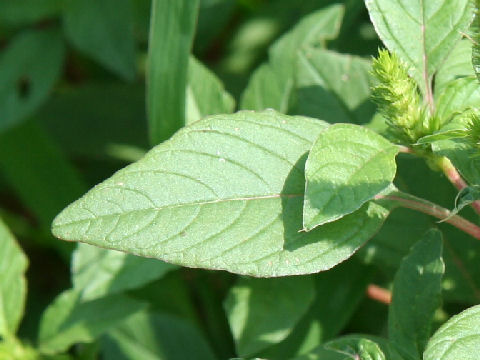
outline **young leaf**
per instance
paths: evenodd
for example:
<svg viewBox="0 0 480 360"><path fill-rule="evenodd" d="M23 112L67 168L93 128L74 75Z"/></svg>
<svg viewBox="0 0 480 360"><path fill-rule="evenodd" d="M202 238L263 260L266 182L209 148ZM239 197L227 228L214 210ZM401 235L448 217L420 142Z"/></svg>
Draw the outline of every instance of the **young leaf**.
<svg viewBox="0 0 480 360"><path fill-rule="evenodd" d="M480 305L470 308L451 318L435 333L429 341L426 349L423 355L423 360L474 360L478 359L478 351L480 348Z"/></svg>
<svg viewBox="0 0 480 360"><path fill-rule="evenodd" d="M14 336L16 332L24 311L26 292L26 285L25 274L28 264L28 260L14 238L0 218L0 313L0 337L7 338Z"/></svg>
<svg viewBox="0 0 480 360"><path fill-rule="evenodd" d="M188 68L188 82L186 100L186 124L196 121L208 115L227 113L233 112L235 105L235 101L231 95L225 90L220 80L204 65L193 57L190 57Z"/></svg>
<svg viewBox="0 0 480 360"><path fill-rule="evenodd" d="M298 23L296 27L279 39L271 48L269 52L269 62L261 65L253 74L242 96L241 109L261 110L271 108L284 113L288 113L290 98L294 88L294 77L298 51L304 47L323 45L325 41L337 37L344 11L343 5L333 5L323 9L319 10L307 16Z"/></svg>
<svg viewBox="0 0 480 360"><path fill-rule="evenodd" d="M369 73L371 66L369 61L360 57L338 53L323 49L306 49L298 53L298 59L296 79L296 93L297 103L292 112L298 114L319 118L331 123L347 122L356 124L365 123L370 120L375 112L375 105L369 101L371 82L371 77Z"/></svg>
<svg viewBox="0 0 480 360"><path fill-rule="evenodd" d="M442 234L437 230L432 230L426 234L422 240L415 244L410 253L402 262L394 280L392 304L389 309L389 338L399 351L408 359L419 359L430 336L431 326L434 314L440 304L441 296L441 282L445 267L442 258Z"/></svg>
<svg viewBox="0 0 480 360"><path fill-rule="evenodd" d="M303 227L307 232L320 225L334 221L358 209L365 203L390 187L396 172L395 156L399 152L397 147L379 135L370 130L356 125L342 124L336 124L321 133L310 151L305 168L306 183L303 216Z"/></svg>
<svg viewBox="0 0 480 360"><path fill-rule="evenodd" d="M33 113L46 99L61 73L65 51L61 33L56 30L48 30L38 31L28 30L13 38L11 42L0 54L0 132L20 122Z"/></svg>
<svg viewBox="0 0 480 360"><path fill-rule="evenodd" d="M274 279L241 279L231 290L225 301L225 307L236 346L237 354L241 356L251 356L264 349L285 339L310 306L314 298L314 284L311 277L285 277Z"/></svg>
<svg viewBox="0 0 480 360"><path fill-rule="evenodd" d="M459 191L455 200L455 207L453 211L452 209L452 214L455 215L465 207L480 199L480 185L473 185L465 188Z"/></svg>
<svg viewBox="0 0 480 360"><path fill-rule="evenodd" d="M215 357L209 345L196 328L180 318L164 314L157 314L143 311L133 315L121 324L108 332L101 340L102 346L102 360L116 360L120 359L129 360L158 360L162 359L177 360L189 359L208 360L214 360Z"/></svg>
<svg viewBox="0 0 480 360"><path fill-rule="evenodd" d="M410 67L411 73L421 88L428 93L428 89L435 73L458 41L467 30L473 17L473 9L471 0L414 0L405 2L401 0L365 0L372 21L378 34L389 50L399 55Z"/></svg>
<svg viewBox="0 0 480 360"><path fill-rule="evenodd" d="M142 310L144 306L143 303L133 300L123 295L114 295L100 298L92 301L82 302L80 299L80 292L73 289L61 293L52 304L48 307L44 313L40 324L39 337L39 349L42 353L49 354L53 354L66 351L72 345L76 343L93 341L100 335L130 315Z"/></svg>
<svg viewBox="0 0 480 360"><path fill-rule="evenodd" d="M366 338L357 337L344 337L346 338L341 338L330 341L323 346L327 349L332 350L342 354L349 355L350 359L371 360L386 360L386 358L380 347L373 341Z"/></svg>
<svg viewBox="0 0 480 360"><path fill-rule="evenodd" d="M63 21L66 37L75 47L107 68L127 80L134 80L136 69L135 45L131 4L129 0L68 0L64 8Z"/></svg>
<svg viewBox="0 0 480 360"><path fill-rule="evenodd" d="M388 214L387 210L374 203L366 204L357 212L308 234L302 232L302 210L304 187L304 161L313 141L327 125L319 120L281 115L272 110L259 113L247 112L211 117L196 122L177 133L172 139L155 148L141 160L120 171L62 212L54 222L52 230L57 237L155 258L185 266L227 270L232 272L257 276L276 276L312 273L328 269L349 257L376 231Z"/></svg>
<svg viewBox="0 0 480 360"><path fill-rule="evenodd" d="M199 0L152 0L152 6L150 28L148 59L147 90L147 109L150 131L151 144L155 145L170 137L176 131L185 125L185 116L187 73L189 59L196 23Z"/></svg>
<svg viewBox="0 0 480 360"><path fill-rule="evenodd" d="M78 249L74 252L72 260L72 278L74 289L81 291L81 295L82 301L91 300L108 295L122 292L131 289L139 287L162 276L169 271L174 269L175 266L152 259L142 258L116 251L104 249L84 244L79 244Z"/></svg>

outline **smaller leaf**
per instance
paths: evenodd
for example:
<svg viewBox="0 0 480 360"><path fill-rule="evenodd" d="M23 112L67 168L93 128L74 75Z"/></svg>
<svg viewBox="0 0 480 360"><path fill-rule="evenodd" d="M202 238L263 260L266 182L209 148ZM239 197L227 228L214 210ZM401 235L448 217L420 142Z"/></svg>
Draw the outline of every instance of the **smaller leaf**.
<svg viewBox="0 0 480 360"><path fill-rule="evenodd" d="M104 296L118 293L138 287L163 276L167 272L176 268L175 266L153 259L139 257L121 252L117 251L104 249L84 244L80 244L73 255L72 272L72 279L74 288L82 292L81 297L83 301L88 300L92 300Z"/></svg>
<svg viewBox="0 0 480 360"><path fill-rule="evenodd" d="M386 360L385 356L378 344L371 340L364 338L346 337L333 340L328 342L324 345L326 349L333 350L339 353L350 355L351 359L368 360Z"/></svg>
<svg viewBox="0 0 480 360"><path fill-rule="evenodd" d="M83 302L80 299L80 292L73 289L64 292L58 296L55 300L46 310L40 323L39 338L39 349L42 353L49 354L53 354L66 351L73 344L81 342L89 342L93 341L100 335L123 319L143 309L144 305L143 303L133 300L123 295L114 295L105 297L91 301Z"/></svg>
<svg viewBox="0 0 480 360"><path fill-rule="evenodd" d="M26 294L26 285L25 274L28 264L28 260L14 238L0 218L0 337L7 338L11 337L15 334L23 314Z"/></svg>
<svg viewBox="0 0 480 360"><path fill-rule="evenodd" d="M450 217L455 215L459 212L465 207L480 199L480 185L473 185L467 187L460 190L456 197L455 202L455 208L451 211L451 215Z"/></svg>
<svg viewBox="0 0 480 360"><path fill-rule="evenodd" d="M432 337L429 341L423 356L423 360L477 360L480 347L480 304L468 309L457 315L449 319Z"/></svg>
<svg viewBox="0 0 480 360"><path fill-rule="evenodd" d="M392 342L407 359L419 359L429 338L434 313L440 304L441 282L445 268L442 256L442 236L438 230L431 230L418 243L414 245L410 253L402 262L394 280L392 304L389 309L389 336Z"/></svg>
<svg viewBox="0 0 480 360"><path fill-rule="evenodd" d="M338 219L357 210L365 203L384 191L388 190L391 185L396 172L395 156L398 152L398 148L381 136L368 129L356 125L344 124L336 124L321 133L312 148L308 157L305 170L306 184L303 215L303 226L305 230L309 231L318 226Z"/></svg>
<svg viewBox="0 0 480 360"><path fill-rule="evenodd" d="M158 360L162 359L177 360L187 359L210 360L214 360L215 356L206 341L198 330L187 322L179 318L170 315L150 313L143 311L130 317L120 325L109 331L107 335L101 340L102 346L102 359L107 360L129 359L134 360Z"/></svg>
<svg viewBox="0 0 480 360"><path fill-rule="evenodd" d="M225 302L226 311L236 345L237 353L241 356L250 356L286 338L300 319L308 309L314 298L314 284L311 277L286 277L275 279L258 279L250 278L240 279L237 285L232 288Z"/></svg>

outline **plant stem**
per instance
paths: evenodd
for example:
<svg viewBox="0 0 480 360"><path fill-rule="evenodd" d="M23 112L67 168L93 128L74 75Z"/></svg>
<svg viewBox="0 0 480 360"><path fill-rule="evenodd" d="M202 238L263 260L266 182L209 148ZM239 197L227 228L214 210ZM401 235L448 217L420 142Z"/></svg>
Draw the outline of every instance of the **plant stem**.
<svg viewBox="0 0 480 360"><path fill-rule="evenodd" d="M454 186L459 190L465 189L468 185L463 179L456 169L447 157L442 157L438 163L445 175ZM480 201L476 200L471 204L472 208L480 215Z"/></svg>
<svg viewBox="0 0 480 360"><path fill-rule="evenodd" d="M380 195L375 198L379 199L383 199L392 201L403 207L415 210L430 215L450 224L454 226L478 240L480 240L480 227L460 216L454 215L448 210L436 204L430 202L424 199L418 198L412 195L397 191L389 195Z"/></svg>
<svg viewBox="0 0 480 360"><path fill-rule="evenodd" d="M367 288L367 296L371 299L388 305L390 304L392 299L392 295L390 291L386 289L380 287L374 284L369 284Z"/></svg>

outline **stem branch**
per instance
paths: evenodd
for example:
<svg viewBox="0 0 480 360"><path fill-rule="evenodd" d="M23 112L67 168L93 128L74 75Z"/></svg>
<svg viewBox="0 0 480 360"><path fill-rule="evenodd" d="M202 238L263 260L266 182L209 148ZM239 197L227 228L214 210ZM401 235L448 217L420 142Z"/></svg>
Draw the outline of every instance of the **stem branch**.
<svg viewBox="0 0 480 360"><path fill-rule="evenodd" d="M390 200L396 202L400 206L418 211L427 214L451 224L466 233L478 240L480 240L480 227L460 216L456 215L452 215L450 211L438 205L423 199L417 198L412 195L400 192L396 192L389 195L380 195L376 198L381 199Z"/></svg>
<svg viewBox="0 0 480 360"><path fill-rule="evenodd" d="M369 284L366 291L368 298L369 298L388 305L390 304L392 299L392 295L390 291L386 289L380 287L374 284Z"/></svg>

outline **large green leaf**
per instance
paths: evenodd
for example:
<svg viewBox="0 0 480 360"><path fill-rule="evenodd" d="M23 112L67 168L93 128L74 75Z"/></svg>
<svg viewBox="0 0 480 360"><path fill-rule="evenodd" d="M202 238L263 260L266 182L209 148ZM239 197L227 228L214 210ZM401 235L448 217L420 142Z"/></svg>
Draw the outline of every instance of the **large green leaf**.
<svg viewBox="0 0 480 360"><path fill-rule="evenodd" d="M324 9L319 10L301 20L296 27L279 39L271 48L269 54L269 62L260 66L253 74L246 89L242 96L241 109L262 110L268 108L272 108L284 113L289 112L290 98L294 89L294 77L297 60L297 54L303 47L323 45L325 40L332 39L337 36L344 10L342 5L333 5Z"/></svg>
<svg viewBox="0 0 480 360"><path fill-rule="evenodd" d="M0 219L0 313L0 337L7 338L14 336L23 314L26 294L26 285L25 274L28 264L27 259L11 233Z"/></svg>
<svg viewBox="0 0 480 360"><path fill-rule="evenodd" d="M80 298L80 292L72 289L66 291L59 295L51 305L45 310L40 325L38 343L39 341L39 349L42 353L51 354L63 352L75 343L88 342L94 341L97 337L129 316L143 309L144 304L122 295L117 294L100 298L92 301L82 302Z"/></svg>
<svg viewBox="0 0 480 360"><path fill-rule="evenodd" d="M292 112L298 114L319 118L332 123L346 122L360 124L368 122L373 116L375 112L375 107L369 99L372 82L369 72L371 66L368 60L355 56L337 53L332 51L321 49L307 49L299 53L296 77L296 91L297 103Z"/></svg>
<svg viewBox="0 0 480 360"><path fill-rule="evenodd" d="M82 242L144 256L157 258L185 266L227 270L232 272L261 276L275 276L312 273L328 269L349 257L376 232L389 212L375 203L365 204L361 209L339 221L329 224L307 234L302 232L302 210L304 187L304 161L313 141L326 126L324 122L310 118L285 116L272 111L257 113L245 111L231 115L215 116L199 121L180 131L170 140L155 148L140 161L118 172L61 213L53 223L53 233L62 239Z"/></svg>
<svg viewBox="0 0 480 360"><path fill-rule="evenodd" d="M237 355L242 356L251 356L264 349L285 339L308 309L314 298L314 283L312 277L286 277L274 279L260 279L250 278L241 279L231 290L225 302L225 306L230 326L236 345Z"/></svg>
<svg viewBox="0 0 480 360"><path fill-rule="evenodd" d="M457 42L467 30L473 17L472 0L365 0L372 21L378 34L389 50L398 54L410 68L410 72L424 91L432 80L434 75Z"/></svg>
<svg viewBox="0 0 480 360"><path fill-rule="evenodd" d="M82 301L89 300L139 287L162 276L167 272L175 268L174 266L154 259L149 259L135 256L112 250L103 249L84 244L80 244L73 255L72 264L72 280L75 289L81 291Z"/></svg>
<svg viewBox="0 0 480 360"><path fill-rule="evenodd" d="M102 359L109 360L136 360L140 359L145 360L159 360L163 359L174 360L192 359L205 360L214 360L215 357L208 344L196 328L179 318L170 315L141 312L132 316L119 326L109 331L102 341Z"/></svg>
<svg viewBox="0 0 480 360"><path fill-rule="evenodd" d="M50 30L36 31L30 30L21 33L12 39L11 43L0 53L0 131L16 124L32 114L46 99L61 73L64 56L64 45L60 32L56 30Z"/></svg>
<svg viewBox="0 0 480 360"><path fill-rule="evenodd" d="M189 58L195 30L199 0L153 0L152 5L149 41L147 88L147 111L149 120L151 144L155 145L168 138L176 131L185 125L185 112L187 77Z"/></svg>
<svg viewBox="0 0 480 360"><path fill-rule="evenodd" d="M437 230L432 230L412 248L411 252L402 262L394 280L392 303L389 309L389 337L398 350L408 359L419 359L431 334L431 327L434 313L440 305L441 297L441 282L445 267L442 257L442 234Z"/></svg>
<svg viewBox="0 0 480 360"><path fill-rule="evenodd" d="M480 305L468 309L448 320L433 336L428 343L423 356L423 360L455 360L459 359L466 360L474 360L478 359L478 351L480 348Z"/></svg>
<svg viewBox="0 0 480 360"><path fill-rule="evenodd" d="M220 80L205 66L193 57L190 57L188 68L188 82L186 100L186 123L188 124L198 120L208 115L231 113L234 109L235 105L235 101L231 95L225 90Z"/></svg>
<svg viewBox="0 0 480 360"><path fill-rule="evenodd" d="M75 47L110 70L128 80L134 80L136 69L135 47L131 4L129 0L67 0L64 8L63 21L66 37Z"/></svg>
<svg viewBox="0 0 480 360"><path fill-rule="evenodd" d="M370 130L356 125L344 124L336 124L321 133L310 151L305 167L306 182L303 215L304 230L309 231L318 226L338 219L358 209L365 203L390 187L394 178L396 171L395 157L398 152L398 148L381 136Z"/></svg>

